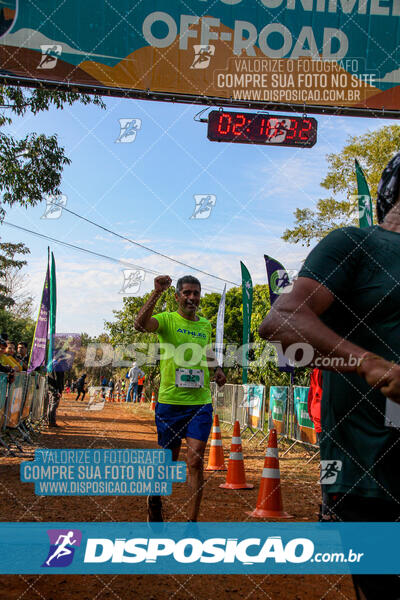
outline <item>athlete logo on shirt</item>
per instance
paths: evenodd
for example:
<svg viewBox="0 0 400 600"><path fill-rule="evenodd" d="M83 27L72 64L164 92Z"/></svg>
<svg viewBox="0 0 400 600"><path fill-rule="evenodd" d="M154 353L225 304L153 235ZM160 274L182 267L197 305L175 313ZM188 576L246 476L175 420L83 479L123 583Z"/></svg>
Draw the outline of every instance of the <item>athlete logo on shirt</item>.
<svg viewBox="0 0 400 600"><path fill-rule="evenodd" d="M320 483L324 485L329 485L335 483L337 479L337 477L340 472L342 468L342 460L321 460L321 468Z"/></svg>
<svg viewBox="0 0 400 600"><path fill-rule="evenodd" d="M190 335L194 337L201 337L205 339L207 337L205 333L187 330L187 329L178 328L177 331L178 333L182 333Z"/></svg>

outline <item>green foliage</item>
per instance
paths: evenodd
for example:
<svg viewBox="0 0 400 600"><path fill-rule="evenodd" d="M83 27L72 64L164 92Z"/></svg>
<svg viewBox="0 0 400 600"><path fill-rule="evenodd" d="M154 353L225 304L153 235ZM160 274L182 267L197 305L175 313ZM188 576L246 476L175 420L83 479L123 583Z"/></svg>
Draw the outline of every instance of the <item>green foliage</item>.
<svg viewBox="0 0 400 600"><path fill-rule="evenodd" d="M11 206L17 203L24 207L34 206L40 202L45 194L57 195L61 193L60 186L63 167L71 163L64 153L64 148L59 145L57 135L48 136L36 133L30 134L21 139L17 139L10 134L3 131L0 134L0 190L3 206L0 206L0 220L4 220L5 212L4 204ZM22 116L28 111L35 115L39 112L46 111L52 107L63 109L64 105L71 105L78 101L84 104L92 103L103 108L106 107L100 97L77 93L40 89L28 90L20 87L8 86L0 86L0 107L18 116ZM4 113L0 115L0 126L4 127L13 123L9 113Z"/></svg>
<svg viewBox="0 0 400 600"><path fill-rule="evenodd" d="M2 242L0 245L0 309L2 309L15 305L15 299L10 294L10 290L6 284L5 279L8 273L12 270L19 270L26 264L25 260L15 258L15 254L20 254L25 255L31 252L23 243L8 243Z"/></svg>
<svg viewBox="0 0 400 600"><path fill-rule="evenodd" d="M331 197L318 200L317 204L315 209L296 209L294 227L285 231L281 237L286 241L309 246L311 242L322 239L331 231L338 228L358 223L355 213L357 188L355 166L355 158L359 161L368 182L372 198L376 198L377 188L383 169L400 147L400 125L390 125L362 135L350 137L341 152L329 154L326 156L329 165L327 175L320 185L335 195L343 195L342 200Z"/></svg>
<svg viewBox="0 0 400 600"><path fill-rule="evenodd" d="M0 309L0 332L4 332L8 334L8 338L16 343L20 341L27 342L29 350L31 346L33 339L35 327L35 323L33 319L27 318L20 318L16 317L11 313L3 309Z"/></svg>

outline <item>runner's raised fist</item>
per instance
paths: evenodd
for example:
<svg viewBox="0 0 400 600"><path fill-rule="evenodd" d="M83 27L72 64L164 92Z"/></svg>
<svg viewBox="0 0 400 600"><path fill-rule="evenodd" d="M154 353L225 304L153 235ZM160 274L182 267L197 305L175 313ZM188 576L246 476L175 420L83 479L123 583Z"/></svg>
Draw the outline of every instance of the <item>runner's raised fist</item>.
<svg viewBox="0 0 400 600"><path fill-rule="evenodd" d="M163 275L161 276L157 276L154 280L154 290L163 292L165 291L170 287L172 283L172 279L167 275Z"/></svg>

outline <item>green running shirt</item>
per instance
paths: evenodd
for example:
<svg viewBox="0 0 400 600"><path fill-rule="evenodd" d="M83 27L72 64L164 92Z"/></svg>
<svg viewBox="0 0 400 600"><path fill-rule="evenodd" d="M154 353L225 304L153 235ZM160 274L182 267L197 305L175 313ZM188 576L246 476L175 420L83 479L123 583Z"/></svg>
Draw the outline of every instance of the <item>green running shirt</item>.
<svg viewBox="0 0 400 600"><path fill-rule="evenodd" d="M153 316L159 322L157 333L160 344L170 344L171 346L167 352L161 351L160 367L161 373L161 382L158 400L161 403L177 405L199 405L211 403L211 397L209 377L209 371L206 360L206 349L211 346L211 323L206 319L200 316L198 321L187 320L176 312L164 312ZM176 370L182 368L189 370L201 370L204 374L204 382L202 388L176 387ZM192 349L185 344L196 345L195 355Z"/></svg>

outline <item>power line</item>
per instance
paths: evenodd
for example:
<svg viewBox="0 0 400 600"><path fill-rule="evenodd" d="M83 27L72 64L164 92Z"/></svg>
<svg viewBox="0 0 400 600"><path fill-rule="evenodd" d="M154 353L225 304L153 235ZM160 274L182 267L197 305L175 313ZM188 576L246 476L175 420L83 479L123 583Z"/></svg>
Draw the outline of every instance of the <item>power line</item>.
<svg viewBox="0 0 400 600"><path fill-rule="evenodd" d="M225 279L207 272L171 257L120 234L89 219L69 209L62 205L52 202L53 205L62 207L62 209L100 229L130 243L173 262L180 265L208 276L233 285L240 288L240 284Z"/></svg>
<svg viewBox="0 0 400 600"><path fill-rule="evenodd" d="M45 239L57 244L72 248L76 250L96 256L113 262L119 264L148 272L155 275L161 275L162 273L152 270L146 267L137 265L124 260L119 259L93 251L83 247L66 242L31 230L15 224L3 220L2 224L24 231L40 238ZM202 289L220 292L222 291L212 288L202 286Z"/></svg>

